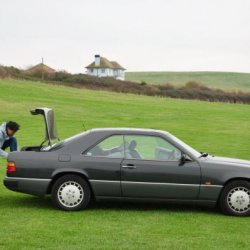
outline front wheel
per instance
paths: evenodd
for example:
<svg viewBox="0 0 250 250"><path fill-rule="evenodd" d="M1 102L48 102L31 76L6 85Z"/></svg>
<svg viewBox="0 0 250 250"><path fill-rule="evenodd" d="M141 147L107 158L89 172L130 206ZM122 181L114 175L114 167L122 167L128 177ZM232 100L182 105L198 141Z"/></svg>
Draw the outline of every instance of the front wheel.
<svg viewBox="0 0 250 250"><path fill-rule="evenodd" d="M67 175L60 177L54 184L52 190L52 201L55 206L63 210L69 211L73 211L80 210L86 208L90 201L91 195L91 193L89 185L82 177L75 175Z"/></svg>
<svg viewBox="0 0 250 250"><path fill-rule="evenodd" d="M226 185L221 194L220 201L220 206L222 210L223 213L229 215L241 216L245 216L250 215L250 184L248 181L238 180L230 183Z"/></svg>

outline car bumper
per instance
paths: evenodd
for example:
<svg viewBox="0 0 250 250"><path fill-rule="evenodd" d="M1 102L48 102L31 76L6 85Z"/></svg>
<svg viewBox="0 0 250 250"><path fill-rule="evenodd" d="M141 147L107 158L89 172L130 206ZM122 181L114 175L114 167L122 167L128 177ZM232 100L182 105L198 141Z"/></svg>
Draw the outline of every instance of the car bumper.
<svg viewBox="0 0 250 250"><path fill-rule="evenodd" d="M4 185L9 189L13 191L30 194L33 195L42 196L46 194L50 183L51 181L51 179L42 179L30 178L10 177L6 176L4 179Z"/></svg>

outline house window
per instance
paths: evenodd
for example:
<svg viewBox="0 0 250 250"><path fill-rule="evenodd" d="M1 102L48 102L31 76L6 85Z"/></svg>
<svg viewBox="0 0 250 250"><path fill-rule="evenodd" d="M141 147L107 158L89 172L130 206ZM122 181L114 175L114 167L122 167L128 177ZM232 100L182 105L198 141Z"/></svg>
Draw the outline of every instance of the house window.
<svg viewBox="0 0 250 250"><path fill-rule="evenodd" d="M104 73L105 73L105 69L102 69L101 72Z"/></svg>
<svg viewBox="0 0 250 250"><path fill-rule="evenodd" d="M94 71L94 69L91 69L91 73L95 72Z"/></svg>

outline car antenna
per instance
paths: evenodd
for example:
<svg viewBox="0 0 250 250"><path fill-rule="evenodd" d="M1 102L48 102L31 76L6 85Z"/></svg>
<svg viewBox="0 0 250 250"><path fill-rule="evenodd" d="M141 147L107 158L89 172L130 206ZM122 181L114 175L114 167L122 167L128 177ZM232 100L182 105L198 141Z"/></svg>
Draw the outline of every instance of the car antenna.
<svg viewBox="0 0 250 250"><path fill-rule="evenodd" d="M84 121L82 121L82 126L83 124L84 131L86 131L86 127L85 126Z"/></svg>

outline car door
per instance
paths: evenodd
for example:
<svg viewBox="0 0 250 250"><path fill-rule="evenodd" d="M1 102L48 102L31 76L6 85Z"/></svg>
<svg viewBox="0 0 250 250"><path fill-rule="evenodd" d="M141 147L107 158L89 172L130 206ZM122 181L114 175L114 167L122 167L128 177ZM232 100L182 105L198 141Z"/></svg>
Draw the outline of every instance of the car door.
<svg viewBox="0 0 250 250"><path fill-rule="evenodd" d="M120 175L120 171L121 163L124 157L123 135L112 135L99 143L85 152L83 156L84 158L84 169L87 171L91 185L95 194L95 196L99 197L103 196L120 197L121 195Z"/></svg>
<svg viewBox="0 0 250 250"><path fill-rule="evenodd" d="M125 147L125 158L121 164L121 175L122 197L129 197L153 198L176 199L197 199L200 185L200 167L197 162L193 161L186 162L185 164L180 164L182 153L180 150L161 137L156 136L138 135L124 135Z"/></svg>

